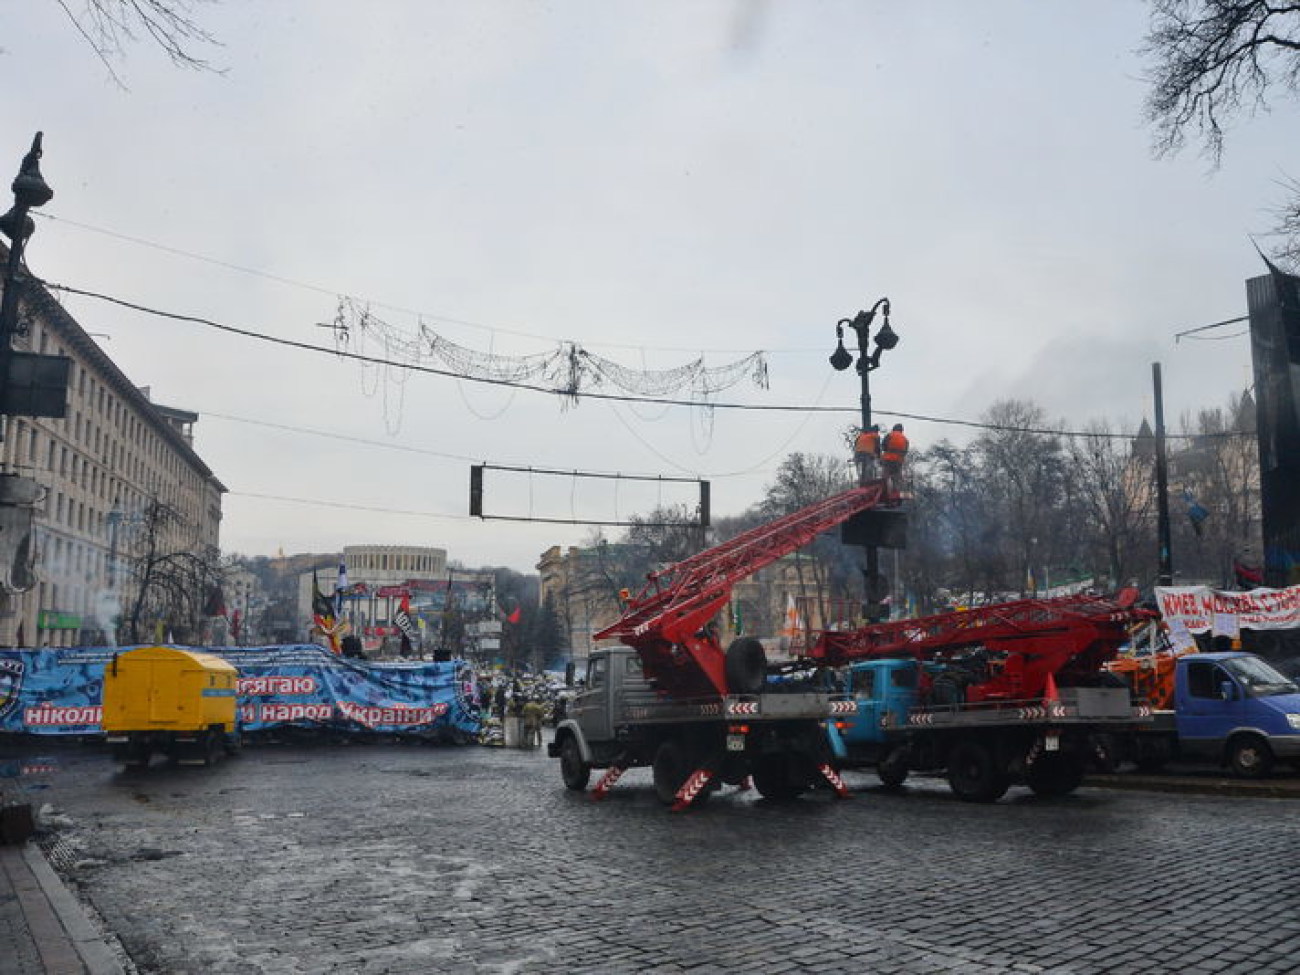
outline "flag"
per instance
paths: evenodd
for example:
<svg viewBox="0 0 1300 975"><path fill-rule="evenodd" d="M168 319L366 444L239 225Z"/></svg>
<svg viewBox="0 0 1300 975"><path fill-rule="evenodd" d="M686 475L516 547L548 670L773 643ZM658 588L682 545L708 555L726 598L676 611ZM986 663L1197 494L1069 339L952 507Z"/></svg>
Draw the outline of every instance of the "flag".
<svg viewBox="0 0 1300 975"><path fill-rule="evenodd" d="M507 614L504 608L498 602L498 612L501 619L506 622L513 624L518 624L522 617L522 608L518 604L513 611Z"/></svg>
<svg viewBox="0 0 1300 975"><path fill-rule="evenodd" d="M793 639L800 636L803 628L799 612L793 595L787 595L787 605L784 615L781 636Z"/></svg>
<svg viewBox="0 0 1300 975"><path fill-rule="evenodd" d="M1202 536L1203 524L1210 516L1210 512L1198 503L1196 501L1190 489L1184 488L1182 493L1183 499L1187 506L1187 515L1197 536Z"/></svg>
<svg viewBox="0 0 1300 975"><path fill-rule="evenodd" d="M415 627L410 617L409 595L404 593L399 606L393 615L393 622L402 636L404 650L416 641L418 637Z"/></svg>
<svg viewBox="0 0 1300 975"><path fill-rule="evenodd" d="M237 608L230 616L231 636L237 643L240 637L241 623L241 611Z"/></svg>
<svg viewBox="0 0 1300 975"><path fill-rule="evenodd" d="M318 622L325 620L332 622L334 611L333 605L320 589L316 570L313 571L312 612Z"/></svg>
<svg viewBox="0 0 1300 975"><path fill-rule="evenodd" d="M341 618L343 614L342 609L343 593L349 588L349 584L345 562L340 560L335 591L334 612L335 618Z"/></svg>
<svg viewBox="0 0 1300 975"><path fill-rule="evenodd" d="M315 625L327 638L330 650L336 654L340 653L341 649L338 641L335 608L334 603L321 591L316 570L313 570L312 612Z"/></svg>

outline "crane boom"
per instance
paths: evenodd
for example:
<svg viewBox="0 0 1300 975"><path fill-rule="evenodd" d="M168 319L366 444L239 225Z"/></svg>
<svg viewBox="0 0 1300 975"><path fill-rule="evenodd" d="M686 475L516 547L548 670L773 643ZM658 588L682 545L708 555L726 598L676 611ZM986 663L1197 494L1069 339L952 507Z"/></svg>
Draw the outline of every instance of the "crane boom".
<svg viewBox="0 0 1300 975"><path fill-rule="evenodd" d="M617 622L595 634L597 640L615 638L637 650L645 670L661 689L676 695L726 694L728 690L723 649L706 625L725 606L736 583L812 541L816 536L866 510L899 501L882 480L856 487L748 531L657 572L649 574L646 586L627 602L626 612Z"/></svg>

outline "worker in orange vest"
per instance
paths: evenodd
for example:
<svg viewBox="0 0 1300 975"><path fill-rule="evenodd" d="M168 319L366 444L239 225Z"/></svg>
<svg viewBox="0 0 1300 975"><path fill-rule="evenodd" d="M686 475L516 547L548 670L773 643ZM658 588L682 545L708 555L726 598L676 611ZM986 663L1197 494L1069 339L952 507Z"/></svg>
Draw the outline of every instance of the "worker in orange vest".
<svg viewBox="0 0 1300 975"><path fill-rule="evenodd" d="M860 431L856 438L854 448L854 457L858 470L860 484L864 484L874 476L876 461L880 458L881 448L881 441L879 427L876 423Z"/></svg>
<svg viewBox="0 0 1300 975"><path fill-rule="evenodd" d="M909 441L904 433L902 424L895 424L889 433L885 435L881 444L881 459L883 471L890 491L895 494L898 490L901 478L901 470L909 448Z"/></svg>

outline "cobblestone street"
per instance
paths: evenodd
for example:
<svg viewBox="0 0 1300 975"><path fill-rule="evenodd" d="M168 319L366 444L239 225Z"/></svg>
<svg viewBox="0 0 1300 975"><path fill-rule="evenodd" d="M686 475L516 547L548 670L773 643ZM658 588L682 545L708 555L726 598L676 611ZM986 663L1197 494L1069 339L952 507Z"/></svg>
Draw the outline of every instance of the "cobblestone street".
<svg viewBox="0 0 1300 975"><path fill-rule="evenodd" d="M656 802L646 770L629 773L602 804L564 790L556 766L540 753L396 744L259 747L213 769L168 767L122 773L101 751L52 750L48 778L30 799L53 806L58 839L45 845L53 865L93 907L140 973L718 972L1291 972L1300 964L1300 895L1289 867L1300 832L1292 800L1180 796L1086 788L1071 798L1043 801L1018 788L991 807L959 803L937 780L886 793L868 775L847 777L855 798L839 802L822 793L785 806L726 789L702 809L672 815Z"/></svg>

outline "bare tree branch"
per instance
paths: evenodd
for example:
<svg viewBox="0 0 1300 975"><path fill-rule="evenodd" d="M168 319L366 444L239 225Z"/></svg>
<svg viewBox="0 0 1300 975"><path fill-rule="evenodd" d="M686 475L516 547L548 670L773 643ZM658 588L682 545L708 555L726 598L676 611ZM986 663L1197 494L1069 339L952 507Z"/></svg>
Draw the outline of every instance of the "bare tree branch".
<svg viewBox="0 0 1300 975"><path fill-rule="evenodd" d="M1147 119L1155 126L1155 152L1161 157L1182 151L1191 135L1201 142L1204 153L1217 168L1225 150L1226 127L1237 116L1251 117L1270 108L1270 95L1300 93L1300 3L1271 3L1266 0L1152 0L1151 26L1141 51L1155 63L1146 104ZM1300 252L1299 198L1294 191L1275 232L1283 241L1276 257L1294 260Z"/></svg>
<svg viewBox="0 0 1300 975"><path fill-rule="evenodd" d="M125 47L145 37L162 50L175 66L218 73L223 72L194 52L203 45L220 46L220 42L191 16L191 9L197 3L209 3L217 0L81 0L78 6L71 0L54 0L108 71L115 84L126 87L114 64L125 56Z"/></svg>

